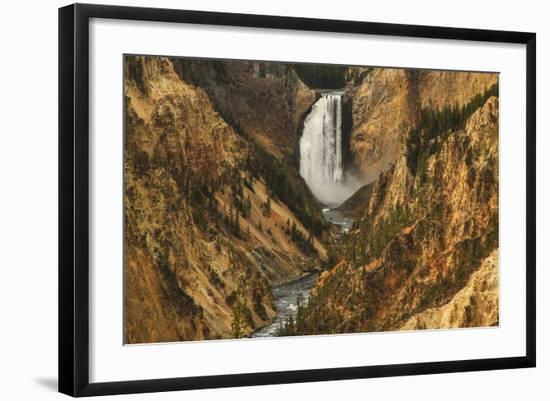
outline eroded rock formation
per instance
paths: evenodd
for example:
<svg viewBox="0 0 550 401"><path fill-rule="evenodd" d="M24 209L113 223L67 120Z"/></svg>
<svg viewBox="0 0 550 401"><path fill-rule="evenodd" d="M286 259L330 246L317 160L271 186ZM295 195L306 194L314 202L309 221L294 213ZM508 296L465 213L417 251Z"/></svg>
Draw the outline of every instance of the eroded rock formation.
<svg viewBox="0 0 550 401"><path fill-rule="evenodd" d="M352 109L352 127L350 145L353 161L366 181L371 181L377 178L379 173L388 169L404 151L403 145L409 130L417 122L421 108L429 106L440 109L446 106L462 106L477 94L481 93L497 82L498 74L420 70L411 70L392 68L353 67L348 72L348 86L346 90L347 97L351 99Z"/></svg>

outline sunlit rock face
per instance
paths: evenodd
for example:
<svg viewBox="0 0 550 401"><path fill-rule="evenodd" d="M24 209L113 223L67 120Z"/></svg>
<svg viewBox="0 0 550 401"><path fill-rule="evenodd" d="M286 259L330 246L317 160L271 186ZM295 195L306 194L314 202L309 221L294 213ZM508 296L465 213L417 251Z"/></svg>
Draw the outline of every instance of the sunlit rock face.
<svg viewBox="0 0 550 401"><path fill-rule="evenodd" d="M415 125L422 108L431 107L437 109L454 105L463 106L475 96L497 82L499 75L470 72L453 72L426 70L411 70L394 68L350 67L348 74L348 85L343 97L351 99L352 117L352 127L349 146L353 165L357 167L365 183L377 179L380 173L388 170L404 152L403 145L410 128Z"/></svg>

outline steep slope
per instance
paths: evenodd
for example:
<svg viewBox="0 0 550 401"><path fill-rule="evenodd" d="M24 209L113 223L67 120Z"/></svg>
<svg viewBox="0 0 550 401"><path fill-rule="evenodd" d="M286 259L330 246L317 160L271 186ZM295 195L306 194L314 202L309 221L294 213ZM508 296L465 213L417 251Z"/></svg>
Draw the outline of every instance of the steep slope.
<svg viewBox="0 0 550 401"><path fill-rule="evenodd" d="M498 98L488 92L486 96L477 96L470 100L462 116L467 119L454 130L440 132L438 136L415 142L407 141L406 151L376 182L365 213L346 237L336 265L332 270L321 275L310 304L301 311L292 329L286 328L286 334L374 331L419 328L486 326L498 324L498 164ZM422 138L429 133L428 112L423 112L417 127ZM418 154L426 155L423 163L410 163ZM444 121L449 115L441 111L435 121ZM468 116L470 110L480 102L482 106Z"/></svg>
<svg viewBox="0 0 550 401"><path fill-rule="evenodd" d="M473 273L465 287L458 292L450 301L441 307L431 308L412 316L401 328L405 330L413 330L437 327L452 328L468 327L469 326L478 327L491 326L497 324L499 320L498 313L498 250L494 250L483 262L480 268Z"/></svg>
<svg viewBox="0 0 550 401"><path fill-rule="evenodd" d="M232 126L245 132L278 158L290 161L297 166L297 145L301 132L301 125L306 113L316 99L316 93L304 84L290 65L281 63L265 62L202 60L175 58L173 62L178 73L186 81L204 88L218 111Z"/></svg>
<svg viewBox="0 0 550 401"><path fill-rule="evenodd" d="M374 189L374 182L364 185L358 189L355 193L344 202L335 209L343 212L347 215L354 217L361 217L364 213L369 204L370 198Z"/></svg>
<svg viewBox="0 0 550 401"><path fill-rule="evenodd" d="M410 128L416 124L422 108L430 106L436 109L441 109L446 106L463 106L475 95L484 91L497 82L498 74L422 70L408 70L395 68L351 67L347 73L348 85L345 93L352 103L352 124L350 146L353 162L366 181L373 181L380 172L387 170L404 151L402 146Z"/></svg>
<svg viewBox="0 0 550 401"><path fill-rule="evenodd" d="M125 169L124 215L125 219L124 322L125 343L136 343L205 339L241 336L270 321L275 314L270 287L275 284L297 276L319 265L325 254L324 248L303 225L304 216L297 217L277 194L285 192L273 187L273 175L278 172L276 165L259 165L258 148L222 119L205 90L183 81L169 58L127 56L125 63ZM279 182L284 182L284 175L279 172ZM288 227L292 224L292 236Z"/></svg>
<svg viewBox="0 0 550 401"><path fill-rule="evenodd" d="M318 235L323 225L323 220L318 203L299 173L299 139L302 133L304 119L318 95L301 81L291 64L268 62L205 60L181 58L170 58L175 70L184 81L204 89L217 112L235 131L255 145L256 160L261 166L255 165L253 169L261 168L271 187L287 204L304 224Z"/></svg>

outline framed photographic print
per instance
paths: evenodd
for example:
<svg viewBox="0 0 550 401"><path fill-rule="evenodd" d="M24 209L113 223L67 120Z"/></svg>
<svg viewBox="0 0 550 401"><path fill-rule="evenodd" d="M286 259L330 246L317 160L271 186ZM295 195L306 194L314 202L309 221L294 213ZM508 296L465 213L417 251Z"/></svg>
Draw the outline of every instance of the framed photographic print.
<svg viewBox="0 0 550 401"><path fill-rule="evenodd" d="M59 9L59 390L65 394L83 396L530 367L535 366L535 33L528 33L222 13L77 4Z"/></svg>

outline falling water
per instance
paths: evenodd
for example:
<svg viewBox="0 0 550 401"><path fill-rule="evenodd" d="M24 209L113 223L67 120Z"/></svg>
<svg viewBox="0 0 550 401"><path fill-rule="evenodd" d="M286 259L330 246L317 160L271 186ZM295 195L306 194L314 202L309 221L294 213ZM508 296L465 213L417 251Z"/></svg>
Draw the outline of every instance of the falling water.
<svg viewBox="0 0 550 401"><path fill-rule="evenodd" d="M305 119L303 133L300 142L300 173L316 197L322 202L328 205L332 205L340 203L352 194L354 189L345 184L342 157L342 92L324 93L321 98L313 105L311 111Z"/></svg>

